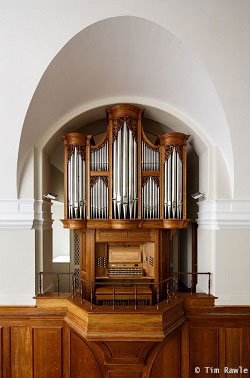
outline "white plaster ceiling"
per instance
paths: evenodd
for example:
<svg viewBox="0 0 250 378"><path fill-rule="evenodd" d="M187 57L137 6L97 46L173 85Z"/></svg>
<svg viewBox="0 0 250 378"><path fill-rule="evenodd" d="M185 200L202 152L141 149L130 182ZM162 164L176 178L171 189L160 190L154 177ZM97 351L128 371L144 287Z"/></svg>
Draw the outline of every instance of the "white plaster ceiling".
<svg viewBox="0 0 250 378"><path fill-rule="evenodd" d="M69 121L80 115L85 119L84 124L103 118L104 110L107 105L119 102L127 102L139 104L145 107L145 116L168 126L175 131L183 131L191 134L197 146L196 151L203 150L206 141L217 145L221 151L231 176L231 183L233 179L233 165L231 141L226 121L222 107L212 82L194 55L172 34L165 29L149 21L135 17L117 17L98 22L84 29L69 41L49 65L42 78L33 97L25 120L21 138L19 153L19 170L21 170L30 146L35 145L45 146L50 140L54 141L65 129L64 125L69 125Z"/></svg>

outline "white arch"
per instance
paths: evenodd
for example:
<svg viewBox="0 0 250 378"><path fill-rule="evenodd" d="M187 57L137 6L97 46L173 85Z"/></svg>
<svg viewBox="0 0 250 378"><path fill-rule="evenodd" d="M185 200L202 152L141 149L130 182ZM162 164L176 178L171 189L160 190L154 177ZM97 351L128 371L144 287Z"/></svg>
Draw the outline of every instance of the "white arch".
<svg viewBox="0 0 250 378"><path fill-rule="evenodd" d="M98 22L81 31L67 43L50 64L44 74L36 90L29 108L23 127L19 150L18 167L18 186L20 182L20 176L29 146L45 145L51 136L59 130L67 121L84 112L117 102L131 102L145 105L148 112L158 109L158 117L161 111L172 115L190 127L198 139L218 146L224 158L228 170L232 189L234 176L232 148L229 131L223 110L215 89L208 76L192 53L170 32L150 21L140 18L127 16L108 19Z"/></svg>

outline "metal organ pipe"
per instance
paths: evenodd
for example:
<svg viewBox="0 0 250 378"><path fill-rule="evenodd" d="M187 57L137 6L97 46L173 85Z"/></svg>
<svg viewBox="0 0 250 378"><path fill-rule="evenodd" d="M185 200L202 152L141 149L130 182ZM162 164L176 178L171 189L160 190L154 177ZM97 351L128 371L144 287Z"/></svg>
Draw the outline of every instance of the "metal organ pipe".
<svg viewBox="0 0 250 378"><path fill-rule="evenodd" d="M122 186L121 188L122 182L122 171L121 167L122 159L122 153L121 155L122 149L122 142L121 144L122 139L122 135L121 133L122 129L118 132L117 141L117 148L116 152L115 159L117 159L117 191L116 195L117 203L117 215L118 219L121 219L122 198L121 196L122 192Z"/></svg>
<svg viewBox="0 0 250 378"><path fill-rule="evenodd" d="M80 209L79 214L79 216L82 220L83 214L83 210L82 205L83 197L82 199L83 194L82 189L83 189L82 184L82 166L82 159L80 153L78 156L78 162L79 172L78 179L79 197L79 205Z"/></svg>
<svg viewBox="0 0 250 378"><path fill-rule="evenodd" d="M101 183L100 179L98 179L97 184L97 212L98 218L101 218Z"/></svg>
<svg viewBox="0 0 250 378"><path fill-rule="evenodd" d="M85 191L86 179L85 161L82 157L80 152L78 152L78 149L75 145L73 148L73 152L68 162L67 170L68 176L68 219L86 219L86 189Z"/></svg>
<svg viewBox="0 0 250 378"><path fill-rule="evenodd" d="M91 184L90 193L90 219L108 219L108 189L104 181L103 176L100 176L92 186ZM99 147L92 147L90 155L90 171L108 171L109 167L108 162L108 139ZM116 162L113 158L113 171L117 171L116 166Z"/></svg>
<svg viewBox="0 0 250 378"><path fill-rule="evenodd" d="M161 217L160 216L160 210L159 206L160 202L160 189L161 188L157 187L157 202L158 200L157 204L158 202L157 211L157 218Z"/></svg>
<svg viewBox="0 0 250 378"><path fill-rule="evenodd" d="M172 156L170 155L168 159L168 172L167 176L168 180L167 184L168 190L167 189L168 197L168 218L171 218L172 210L172 196L171 198L172 190ZM166 186L166 183L165 184Z"/></svg>
<svg viewBox="0 0 250 378"><path fill-rule="evenodd" d="M152 194L153 196L152 191L152 177L150 177L149 182L149 217L152 218Z"/></svg>
<svg viewBox="0 0 250 378"><path fill-rule="evenodd" d="M137 157L137 143L135 139L133 137L133 155L134 153L133 161L134 165L133 170L133 176L134 180L133 187L133 193L134 211L134 218L136 218L137 212L138 197L137 178Z"/></svg>
<svg viewBox="0 0 250 378"><path fill-rule="evenodd" d="M146 218L149 218L149 185L147 181L146 185L145 190L146 188L146 194L145 192L146 196Z"/></svg>
<svg viewBox="0 0 250 378"><path fill-rule="evenodd" d="M72 164L73 154L69 159L67 168L68 170L68 218L71 219L73 218L73 210L72 193Z"/></svg>
<svg viewBox="0 0 250 378"><path fill-rule="evenodd" d="M176 212L177 208L176 203L176 178L177 174L176 169L176 152L175 147L172 154L172 208L173 218L176 218Z"/></svg>
<svg viewBox="0 0 250 378"><path fill-rule="evenodd" d="M142 217L145 219L154 219L159 218L160 211L159 210L160 205L159 188L157 184L156 183L154 178L150 176L142 187Z"/></svg>
<svg viewBox="0 0 250 378"><path fill-rule="evenodd" d="M176 219L182 219L182 213L183 183L182 185L183 177L183 169L182 162L178 153L175 147L172 152L164 164L164 218L167 219L173 218Z"/></svg>
<svg viewBox="0 0 250 378"><path fill-rule="evenodd" d="M128 131L126 123L126 121L123 126L123 139L122 150L122 174L123 172L122 181L123 185L122 186L123 198L122 196L123 210L123 215L125 220L127 218L128 198L128 156Z"/></svg>
<svg viewBox="0 0 250 378"><path fill-rule="evenodd" d="M133 163L134 157L134 147L133 138L131 130L128 130L129 134L129 156L128 154L129 162L129 168L128 172L129 176L129 216L131 220L133 218L133 214L134 196L134 192L133 188L134 184L134 161Z"/></svg>
<svg viewBox="0 0 250 378"><path fill-rule="evenodd" d="M147 219L152 219L159 218L160 212L160 205L159 188L151 175L146 182L142 187L142 218ZM158 149L155 149L150 146L143 140L142 142L142 146L141 163L142 171L160 171L160 153Z"/></svg>
<svg viewBox="0 0 250 378"><path fill-rule="evenodd" d="M127 124L125 120L113 144L113 191L112 195L113 199L113 217L116 219L132 219L136 217L137 211L137 192L138 194L137 185L137 143L133 136L133 134Z"/></svg>
<svg viewBox="0 0 250 378"><path fill-rule="evenodd" d="M142 142L142 160L141 165L142 167L142 171L159 171L160 169L160 154L158 150L155 150L149 146L143 141Z"/></svg>
<svg viewBox="0 0 250 378"><path fill-rule="evenodd" d="M168 184L168 160L166 160L164 164L164 218L168 218Z"/></svg>
<svg viewBox="0 0 250 378"><path fill-rule="evenodd" d="M152 179L152 178L149 179L151 179L152 195L152 218L155 218L155 195L156 189L154 184L153 186L154 182Z"/></svg>
<svg viewBox="0 0 250 378"><path fill-rule="evenodd" d="M181 219L182 217L182 178L182 163L178 153L177 154L177 218Z"/></svg>
<svg viewBox="0 0 250 378"><path fill-rule="evenodd" d="M90 170L93 171L108 171L108 141L105 141L102 147L97 149L92 147L92 150L90 154Z"/></svg>
<svg viewBox="0 0 250 378"><path fill-rule="evenodd" d="M86 165L85 160L82 159L82 189L83 187L82 194L82 199L83 215L83 219L86 219Z"/></svg>
<svg viewBox="0 0 250 378"><path fill-rule="evenodd" d="M76 147L74 149L74 218L78 218L78 159Z"/></svg>
<svg viewBox="0 0 250 378"><path fill-rule="evenodd" d="M117 216L116 209L117 211L117 175L118 171L117 162L117 140L116 138L113 144L113 193L112 197L113 201L113 213L115 220Z"/></svg>
<svg viewBox="0 0 250 378"><path fill-rule="evenodd" d="M91 186L90 193L91 202L90 205L90 210L91 218L94 219L107 219L108 217L108 188L101 177L98 177L97 181Z"/></svg>

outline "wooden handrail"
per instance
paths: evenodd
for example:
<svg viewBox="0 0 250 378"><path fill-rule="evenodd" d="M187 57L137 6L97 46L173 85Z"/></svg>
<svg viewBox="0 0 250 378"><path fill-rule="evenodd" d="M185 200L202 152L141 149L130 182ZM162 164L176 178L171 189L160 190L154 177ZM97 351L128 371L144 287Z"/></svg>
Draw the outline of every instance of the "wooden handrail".
<svg viewBox="0 0 250 378"><path fill-rule="evenodd" d="M43 277L45 274L52 275L56 275L57 281L57 294L59 297L60 291L60 286L59 275L72 275L72 298L74 299L76 292L76 280L79 280L80 284L81 303L85 302L83 290L82 283L88 283L91 287L91 294L90 292L91 300L91 309L93 309L94 303L94 295L96 286L113 286L113 310L115 307L115 294L116 296L115 288L117 285L125 287L128 285L126 283L116 282L118 283L101 281L97 282L90 281L76 276L75 272L64 272L60 273L54 272L39 272L39 295L42 295ZM211 292L211 272L175 272L173 276L170 277L159 282L148 282L146 286L157 286L157 301L156 306L159 310L160 292L160 288L163 284L167 282L166 297L167 303L169 303L170 295L170 282L173 281L173 290L172 294L175 299L177 298L178 286L178 276L181 275L199 275L208 275L208 296ZM145 283L139 282L135 283L130 283L130 285L135 287L135 310L137 309L138 297L138 286L145 285ZM191 286L191 295L193 294Z"/></svg>

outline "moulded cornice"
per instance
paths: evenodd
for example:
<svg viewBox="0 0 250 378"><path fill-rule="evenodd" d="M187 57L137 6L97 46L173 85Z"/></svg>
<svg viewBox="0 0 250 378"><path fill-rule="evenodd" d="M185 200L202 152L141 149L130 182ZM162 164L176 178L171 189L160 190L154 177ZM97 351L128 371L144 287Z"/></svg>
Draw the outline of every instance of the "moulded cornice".
<svg viewBox="0 0 250 378"><path fill-rule="evenodd" d="M20 199L16 200L0 200L0 229L48 229L52 227L53 221L51 215L51 205L52 205L50 201L36 200L25 200Z"/></svg>
<svg viewBox="0 0 250 378"><path fill-rule="evenodd" d="M206 200L198 202L199 210L197 222L200 229L207 229L214 230L238 228L250 228L250 200Z"/></svg>

